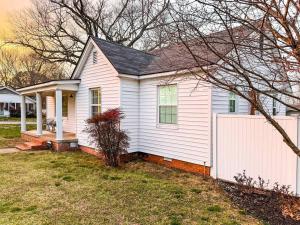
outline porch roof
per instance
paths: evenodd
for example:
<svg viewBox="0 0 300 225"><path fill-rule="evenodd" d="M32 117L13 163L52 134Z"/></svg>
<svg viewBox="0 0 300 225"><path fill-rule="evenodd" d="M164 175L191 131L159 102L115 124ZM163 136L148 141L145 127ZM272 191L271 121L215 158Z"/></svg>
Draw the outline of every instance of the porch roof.
<svg viewBox="0 0 300 225"><path fill-rule="evenodd" d="M38 92L46 92L58 90L67 91L77 91L78 89L79 83L82 81L79 79L72 79L68 80L53 80L38 84L21 88L17 90L20 94L34 94Z"/></svg>

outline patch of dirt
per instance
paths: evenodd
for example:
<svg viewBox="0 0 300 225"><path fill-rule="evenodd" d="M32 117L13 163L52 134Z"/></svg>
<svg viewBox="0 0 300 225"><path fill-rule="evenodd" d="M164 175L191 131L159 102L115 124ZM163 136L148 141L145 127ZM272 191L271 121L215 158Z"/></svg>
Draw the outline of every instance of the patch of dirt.
<svg viewBox="0 0 300 225"><path fill-rule="evenodd" d="M242 187L242 186L236 184L219 181L220 185L234 203L244 210L249 214L254 216L267 222L271 225L300 225L300 198L286 195L272 191L267 191L255 188Z"/></svg>

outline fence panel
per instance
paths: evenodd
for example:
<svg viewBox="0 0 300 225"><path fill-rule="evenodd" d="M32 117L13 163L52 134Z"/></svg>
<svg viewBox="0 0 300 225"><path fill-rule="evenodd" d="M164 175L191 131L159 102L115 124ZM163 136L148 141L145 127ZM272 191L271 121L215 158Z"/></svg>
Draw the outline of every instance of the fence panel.
<svg viewBox="0 0 300 225"><path fill-rule="evenodd" d="M235 181L233 177L245 170L247 175L253 177L256 181L259 176L270 182L270 188L276 181L277 183L291 186L290 190L296 193L297 161L297 157L288 146L284 143L282 138L278 131L269 124L264 117L260 116L234 115L219 115L215 115L214 124L216 138L214 137L214 172L217 178L229 181ZM284 128L294 142L297 143L297 117L276 117L277 122Z"/></svg>

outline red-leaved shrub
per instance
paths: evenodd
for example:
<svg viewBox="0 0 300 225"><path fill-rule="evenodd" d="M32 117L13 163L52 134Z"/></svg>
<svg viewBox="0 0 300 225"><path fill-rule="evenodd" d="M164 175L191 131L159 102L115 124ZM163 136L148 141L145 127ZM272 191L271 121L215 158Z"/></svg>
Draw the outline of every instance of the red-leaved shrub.
<svg viewBox="0 0 300 225"><path fill-rule="evenodd" d="M99 151L103 153L106 164L110 166L115 167L119 166L120 162L120 154L127 153L127 149L129 146L129 138L125 131L120 129L120 123L124 116L124 115L119 108L114 108L116 109L111 109L104 112L96 115L92 117L87 120L87 126L85 130L88 133L92 143L96 145Z"/></svg>

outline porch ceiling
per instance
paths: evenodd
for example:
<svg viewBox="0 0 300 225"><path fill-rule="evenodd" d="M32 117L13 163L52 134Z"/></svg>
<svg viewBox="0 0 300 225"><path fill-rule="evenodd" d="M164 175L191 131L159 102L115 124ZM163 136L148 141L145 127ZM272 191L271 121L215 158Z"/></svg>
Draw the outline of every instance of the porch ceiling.
<svg viewBox="0 0 300 225"><path fill-rule="evenodd" d="M78 91L78 87L80 82L81 81L77 79L73 79L71 80L56 80L50 81L43 83L30 86L18 89L17 91L21 94L24 95L35 95L35 93L50 93L55 91L56 90L69 91L74 92Z"/></svg>

